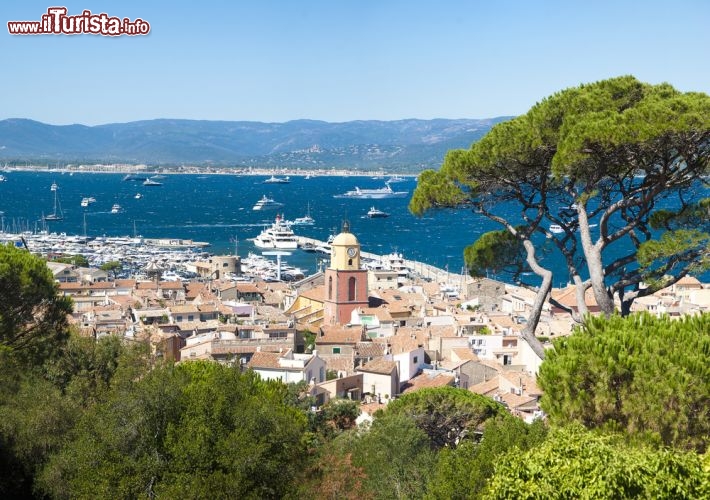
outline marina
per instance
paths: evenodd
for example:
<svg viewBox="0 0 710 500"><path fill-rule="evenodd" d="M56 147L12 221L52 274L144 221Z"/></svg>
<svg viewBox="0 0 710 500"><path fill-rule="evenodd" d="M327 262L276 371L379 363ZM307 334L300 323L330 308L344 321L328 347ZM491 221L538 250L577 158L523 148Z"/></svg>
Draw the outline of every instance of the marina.
<svg viewBox="0 0 710 500"><path fill-rule="evenodd" d="M380 189L382 181L365 176L357 177L350 175L335 176L319 175L307 180L304 176L290 175L291 183L285 186L273 185L276 200L288 202L275 211L252 210L255 201L264 196L262 181L271 175L208 175L170 174L162 188L141 190L142 198L136 199L136 182L121 181L126 173L68 173L12 170L7 176L9 181L0 185L1 231L14 234L26 232L39 234L43 231L85 236L89 238L134 237L140 234L145 239L190 240L196 242L209 242L209 252L215 255L234 254L237 240L239 256L263 252L252 241L264 227L273 224L276 211L287 210L283 220L289 220L288 214L309 214L314 223L291 225L299 240L313 243L301 246L284 260L309 274L317 271L329 253L327 239L348 219L365 252L383 256L397 251L409 259L460 274L464 267L463 250L485 232L499 229L498 225L467 207L432 211L419 218L408 211L409 198L387 198L366 204L351 198L333 198L333 194L343 193L356 184L362 189ZM78 200L63 209L63 221L44 221L42 210L54 195L48 188L55 179L58 186L58 198ZM554 271L556 287L568 280L564 263L554 251L541 256L541 263ZM496 209L506 217L517 212L512 204L503 201ZM388 218L367 218L365 214L371 206L390 214ZM413 176L397 185L399 190L412 192L415 186ZM80 207L78 201L90 195L98 200L87 207ZM110 212L115 202L123 209L117 215ZM536 285L535 276L529 276L529 283ZM506 281L509 276L501 274L498 278ZM621 253L627 251L620 247L614 251Z"/></svg>

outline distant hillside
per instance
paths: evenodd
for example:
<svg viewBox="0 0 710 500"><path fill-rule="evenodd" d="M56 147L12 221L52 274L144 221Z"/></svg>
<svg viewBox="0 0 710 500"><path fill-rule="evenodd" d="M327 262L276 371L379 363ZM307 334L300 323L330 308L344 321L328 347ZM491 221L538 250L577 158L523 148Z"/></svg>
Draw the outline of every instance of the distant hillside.
<svg viewBox="0 0 710 500"><path fill-rule="evenodd" d="M333 123L310 120L300 120L278 123L185 120L160 119L89 127L82 125L56 126L25 119L8 119L0 121L0 157L2 161L78 162L215 165L266 167L301 167L369 169L386 168L391 171L415 171L438 166L447 150L455 148L467 148L486 133L493 125L510 117L485 119L368 121Z"/></svg>

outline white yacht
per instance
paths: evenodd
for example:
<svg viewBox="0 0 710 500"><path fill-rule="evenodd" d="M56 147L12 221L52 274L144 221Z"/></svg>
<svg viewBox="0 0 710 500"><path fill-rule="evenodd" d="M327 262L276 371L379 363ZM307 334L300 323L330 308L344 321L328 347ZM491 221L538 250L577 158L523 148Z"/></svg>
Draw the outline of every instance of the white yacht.
<svg viewBox="0 0 710 500"><path fill-rule="evenodd" d="M153 179L155 178L147 178L143 183L144 186L160 186L164 185L162 183L155 180Z"/></svg>
<svg viewBox="0 0 710 500"><path fill-rule="evenodd" d="M277 209L283 207L283 204L275 201L273 198L269 198L264 194L261 199L253 206L253 210L257 211L261 211Z"/></svg>
<svg viewBox="0 0 710 500"><path fill-rule="evenodd" d="M81 207L88 207L89 205L89 198L85 197L83 199L82 197L81 204L80 202Z"/></svg>
<svg viewBox="0 0 710 500"><path fill-rule="evenodd" d="M115 204L112 206L111 213L115 214L120 212L122 209L122 208L119 204Z"/></svg>
<svg viewBox="0 0 710 500"><path fill-rule="evenodd" d="M368 212L367 213L367 217L370 218L384 218L389 217L389 213L387 213L372 206Z"/></svg>
<svg viewBox="0 0 710 500"><path fill-rule="evenodd" d="M296 249L298 246L298 240L292 229L285 222L280 215L277 215L275 221L271 226L264 229L253 241L255 246L259 248L278 249Z"/></svg>
<svg viewBox="0 0 710 500"><path fill-rule="evenodd" d="M361 189L357 187L353 190L347 192L343 194L334 195L334 198L343 198L366 199L402 198L405 197L410 193L407 191L393 191L389 184L386 184L384 188L366 189Z"/></svg>
<svg viewBox="0 0 710 500"><path fill-rule="evenodd" d="M272 175L271 177L263 181L265 183L276 183L283 184L290 183L290 178L287 176L282 178L280 177L276 177Z"/></svg>

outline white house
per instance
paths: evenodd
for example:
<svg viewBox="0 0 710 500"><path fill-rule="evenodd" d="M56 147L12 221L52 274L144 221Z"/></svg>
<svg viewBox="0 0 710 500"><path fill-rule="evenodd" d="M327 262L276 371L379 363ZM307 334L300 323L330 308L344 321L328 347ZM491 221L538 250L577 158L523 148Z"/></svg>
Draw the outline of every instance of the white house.
<svg viewBox="0 0 710 500"><path fill-rule="evenodd" d="M370 395L374 401L386 403L399 393L399 375L396 362L380 358L372 361L355 370L363 375L363 392Z"/></svg>
<svg viewBox="0 0 710 500"><path fill-rule="evenodd" d="M326 363L314 350L312 354L296 354L290 348L285 352L255 352L247 365L266 380L280 380L285 383L295 383L303 381L320 383L326 380Z"/></svg>

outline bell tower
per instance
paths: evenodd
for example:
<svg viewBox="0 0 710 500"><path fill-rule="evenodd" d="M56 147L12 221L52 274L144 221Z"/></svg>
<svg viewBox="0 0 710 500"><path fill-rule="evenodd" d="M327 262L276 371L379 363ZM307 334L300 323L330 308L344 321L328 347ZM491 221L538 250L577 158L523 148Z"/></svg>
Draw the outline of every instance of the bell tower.
<svg viewBox="0 0 710 500"><path fill-rule="evenodd" d="M331 257L330 264L325 273L324 324L329 325L350 323L351 314L356 308L368 306L368 294L367 271L360 268L360 245L357 239L350 231L349 223L345 221L341 233L334 238L331 244Z"/></svg>

